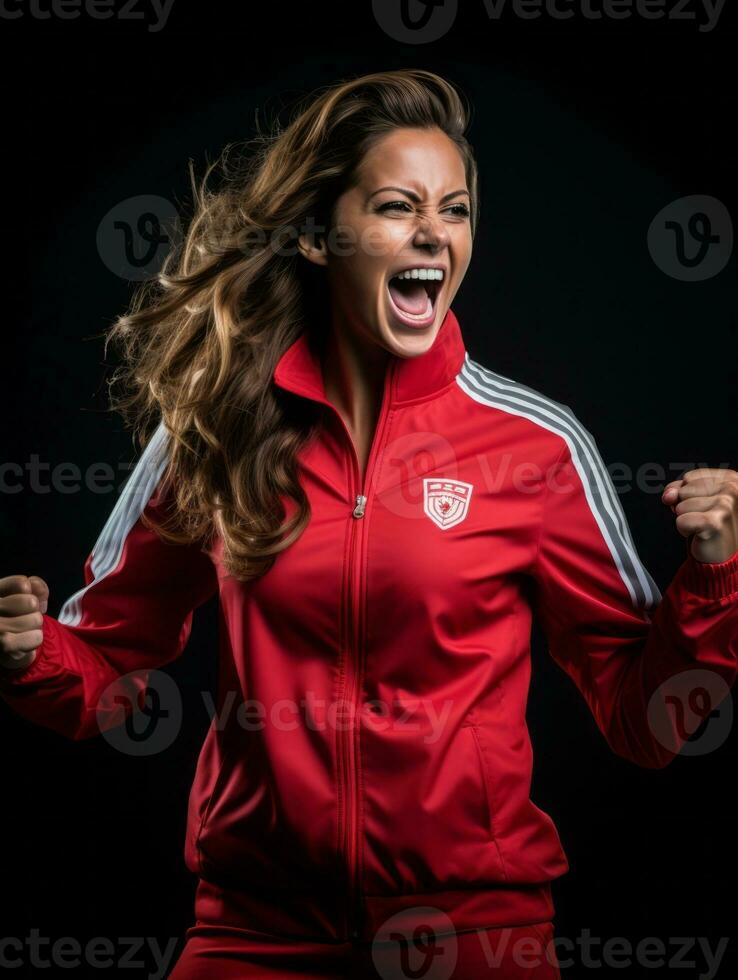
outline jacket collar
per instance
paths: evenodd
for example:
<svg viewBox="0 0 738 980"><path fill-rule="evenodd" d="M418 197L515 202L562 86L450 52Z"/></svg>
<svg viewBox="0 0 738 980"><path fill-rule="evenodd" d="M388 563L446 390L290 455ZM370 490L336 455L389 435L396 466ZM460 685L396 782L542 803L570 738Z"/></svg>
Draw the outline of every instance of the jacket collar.
<svg viewBox="0 0 738 980"><path fill-rule="evenodd" d="M392 357L395 368L389 399L391 405L405 402L430 398L440 393L458 375L465 357L465 346L458 320L450 307L432 345L423 355L407 358ZM330 405L325 393L320 355L304 330L293 343L280 356L273 374L273 381L282 388L294 393Z"/></svg>

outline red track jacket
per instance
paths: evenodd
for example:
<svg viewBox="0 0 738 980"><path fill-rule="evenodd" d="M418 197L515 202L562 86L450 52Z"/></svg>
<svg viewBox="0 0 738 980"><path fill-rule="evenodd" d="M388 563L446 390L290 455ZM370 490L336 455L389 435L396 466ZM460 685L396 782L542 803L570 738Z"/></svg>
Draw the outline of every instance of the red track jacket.
<svg viewBox="0 0 738 980"><path fill-rule="evenodd" d="M391 915L409 929L417 922L464 929L542 922L554 916L550 883L570 867L553 822L530 798L532 754L526 721L532 615L538 615L553 657L579 688L612 751L644 767L664 767L693 732L673 702L685 696L676 675L695 669L716 702L736 679L738 656L738 553L724 563L702 564L688 554L663 597L639 559L622 507L592 436L568 407L469 358L455 314L450 309L431 349L416 359L391 358L371 453L364 476L342 418L325 398L319 359L302 335L279 359L274 384L327 407L317 435L301 453L301 476L313 511L309 527L260 580L244 585L224 575L219 542L209 550L165 544L141 523L142 510L163 507L167 436L161 426L142 454L85 565L85 586L64 604L58 618L45 615L43 644L29 668L1 671L0 692L17 713L74 739L89 737L122 719L111 695L123 676L169 664L186 646L193 609L217 592L220 612L218 710L203 744L189 802L185 863L199 878L197 916L286 937L332 940L375 937ZM235 695L243 711L222 709Z"/></svg>

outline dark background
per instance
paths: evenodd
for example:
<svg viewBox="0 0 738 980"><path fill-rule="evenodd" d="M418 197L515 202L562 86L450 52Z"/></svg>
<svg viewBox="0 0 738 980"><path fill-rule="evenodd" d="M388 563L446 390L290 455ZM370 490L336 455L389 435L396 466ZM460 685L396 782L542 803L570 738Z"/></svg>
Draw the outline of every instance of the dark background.
<svg viewBox="0 0 738 980"><path fill-rule="evenodd" d="M735 254L720 274L693 284L665 274L650 256L645 233L662 206L690 194L714 195L736 219L736 32L727 9L711 33L691 21L627 21L487 19L482 2L465 2L451 31L434 44L400 44L379 30L369 2L226 7L176 0L165 28L154 34L140 21L1 19L5 100L4 223L8 253L3 345L2 462L92 465L124 466L134 459L130 434L106 408L104 381L115 361L104 357L101 332L125 309L136 284L106 267L97 245L97 228L111 207L140 194L162 195L185 215L190 196L187 160L200 172L227 141L247 139L301 95L346 76L409 65L436 70L462 86L475 108L470 133L481 171L481 221L470 271L454 303L471 357L570 405L593 434L606 464L662 465L671 480L698 463L737 467L738 315ZM23 722L0 703L2 773L0 935L25 937L33 927L50 937L181 936L191 919L194 884L182 861L186 800L208 718L200 692L213 685L216 618L212 602L197 611L191 644L169 669L183 692L186 724L171 748L150 758L123 757L101 738L77 744ZM710 753L678 759L664 771L645 771L612 755L575 687L550 659L536 629L529 720L536 758L532 798L556 820L572 871L554 884L558 935L577 937L584 928L603 938L704 937L712 945L736 932L735 731ZM24 476L23 490L0 496L1 574L39 574L51 585L50 614L82 584L82 566L114 502L115 493L35 491ZM642 560L664 592L687 551L654 479L648 489L622 489L621 500ZM718 976L734 976L735 960L726 956ZM663 975L632 966L626 976ZM586 975L574 966L564 976Z"/></svg>

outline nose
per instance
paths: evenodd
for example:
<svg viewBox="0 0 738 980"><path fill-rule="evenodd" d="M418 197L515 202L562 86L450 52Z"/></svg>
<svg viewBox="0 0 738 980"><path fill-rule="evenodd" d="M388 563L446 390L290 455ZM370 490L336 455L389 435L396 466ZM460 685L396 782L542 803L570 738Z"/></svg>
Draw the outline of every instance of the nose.
<svg viewBox="0 0 738 980"><path fill-rule="evenodd" d="M423 216L420 220L413 238L413 244L420 247L432 246L434 251L440 250L448 245L450 241L450 236L447 228L441 217Z"/></svg>

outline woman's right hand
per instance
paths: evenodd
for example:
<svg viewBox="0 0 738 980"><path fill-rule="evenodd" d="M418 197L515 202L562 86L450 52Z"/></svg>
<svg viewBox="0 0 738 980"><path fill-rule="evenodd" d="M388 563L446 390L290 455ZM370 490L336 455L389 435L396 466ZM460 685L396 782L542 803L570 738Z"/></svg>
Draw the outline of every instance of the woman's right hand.
<svg viewBox="0 0 738 980"><path fill-rule="evenodd" d="M0 666L13 669L19 669L30 665L35 658L37 649L43 641L43 613L47 611L49 589L44 580L37 576L13 575L0 579Z"/></svg>

